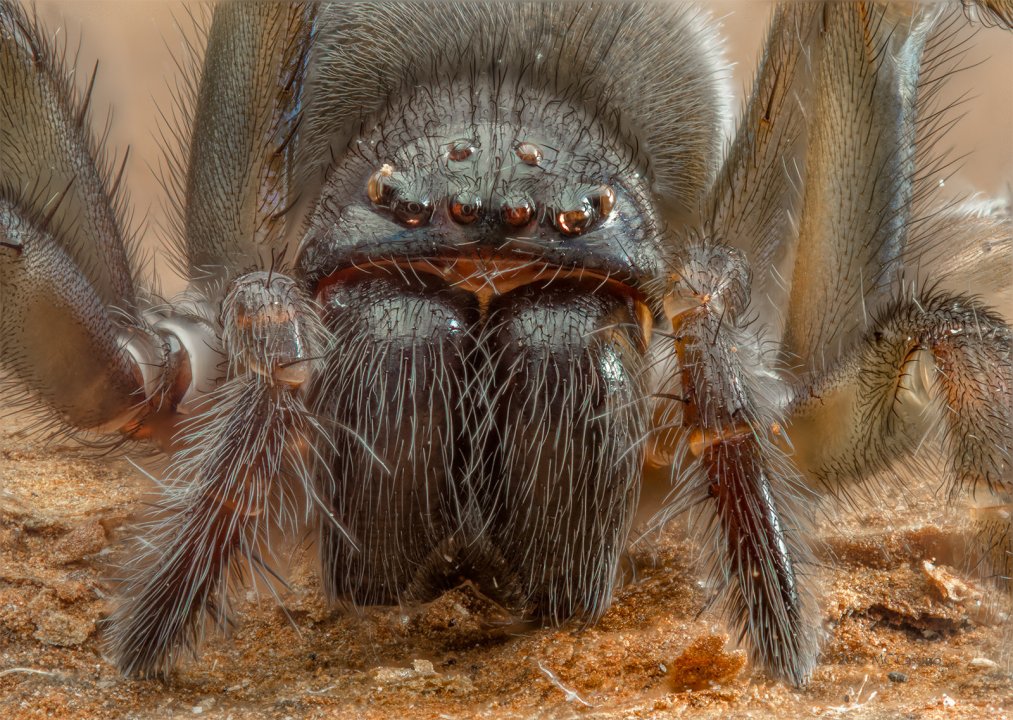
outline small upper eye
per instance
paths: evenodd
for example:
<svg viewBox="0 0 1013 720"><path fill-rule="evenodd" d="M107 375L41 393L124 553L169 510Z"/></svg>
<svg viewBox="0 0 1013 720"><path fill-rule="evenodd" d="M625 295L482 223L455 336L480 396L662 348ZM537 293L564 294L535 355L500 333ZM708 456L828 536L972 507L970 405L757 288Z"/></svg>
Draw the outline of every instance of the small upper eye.
<svg viewBox="0 0 1013 720"><path fill-rule="evenodd" d="M543 156L542 150L538 146L533 143L527 142L521 142L516 146L515 153L520 160L526 165L535 166L539 165Z"/></svg>
<svg viewBox="0 0 1013 720"><path fill-rule="evenodd" d="M447 156L450 161L457 162L462 162L468 159L472 156L476 149L473 143L467 140L457 140L449 144L447 151Z"/></svg>

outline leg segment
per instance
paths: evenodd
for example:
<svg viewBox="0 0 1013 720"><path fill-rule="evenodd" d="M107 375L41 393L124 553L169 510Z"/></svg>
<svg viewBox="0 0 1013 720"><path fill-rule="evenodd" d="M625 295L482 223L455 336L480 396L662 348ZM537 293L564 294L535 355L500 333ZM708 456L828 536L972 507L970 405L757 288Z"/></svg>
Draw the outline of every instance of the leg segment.
<svg viewBox="0 0 1013 720"><path fill-rule="evenodd" d="M1013 547L1010 543L1010 518L1013 500L1013 334L1003 320L967 296L940 294L895 303L888 308L854 354L795 401L791 411L790 435L797 450L797 461L811 479L838 493L888 467L894 459L912 455L926 435L941 427L951 474L951 500L966 494L985 504L982 542L994 574L1007 581L1013 573Z"/></svg>
<svg viewBox="0 0 1013 720"><path fill-rule="evenodd" d="M123 348L128 336L112 317L93 288L68 255L38 223L31 222L20 209L0 195L0 361L32 396L41 399L60 421L79 428L96 429L111 424L115 430L127 423L145 399L143 379L139 369ZM3 408L13 406L8 389Z"/></svg>
<svg viewBox="0 0 1013 720"><path fill-rule="evenodd" d="M936 6L915 3L911 5L827 2L822 9L818 50L814 55L813 103L806 115L809 120L804 197L784 337L784 363L810 370L829 366L862 330L863 306L878 306L897 274L906 237L915 170L915 99L923 44L940 10Z"/></svg>
<svg viewBox="0 0 1013 720"><path fill-rule="evenodd" d="M359 546L353 549L325 527L321 543L324 582L330 597L347 598L362 604L391 604L407 598L410 586L426 572L429 555L461 525L461 503L469 491L454 479L468 440L463 421L466 366L478 313L474 297L431 277L392 278L381 272L329 286L323 297L327 323L337 338L316 393L316 410L334 438L329 460L337 484L329 493L335 514L347 522ZM427 595L431 588L420 588L417 593Z"/></svg>
<svg viewBox="0 0 1013 720"><path fill-rule="evenodd" d="M804 91L806 80L806 57L822 9L817 2L780 4L775 10L751 97L717 181L711 191L707 206L706 224L710 235L744 252L757 273L753 279L754 310L760 310L764 318L773 316L773 311L781 306L785 288L780 276L791 256L792 221L798 194L794 186L798 166L803 161L801 148L806 116L795 107Z"/></svg>
<svg viewBox="0 0 1013 720"><path fill-rule="evenodd" d="M90 131L88 97L80 97L73 88L74 69L65 67L62 49L47 39L44 30L14 0L0 0L0 363L17 385L3 388L2 410L13 407L24 390L48 409L54 425L89 430L117 430L139 413L144 398L147 372L135 362L162 363L161 341L141 324L136 312L137 295L131 255L116 209L119 180L111 182L102 153ZM131 340L137 340L135 358L124 349Z"/></svg>
<svg viewBox="0 0 1013 720"><path fill-rule="evenodd" d="M207 618L224 628L228 612L228 584L230 573L241 579L247 574L237 560L258 562L272 527L279 523L268 514L287 507L278 480L302 464L292 453L299 442L318 442L300 423L305 421L305 411L287 389L274 391L245 377L232 380L211 396L217 405L187 429L196 445L169 469L165 515L150 522L144 535L146 549L136 561L121 604L110 619L109 650L122 673L144 677L166 676L182 655L196 655L205 632Z"/></svg>
<svg viewBox="0 0 1013 720"><path fill-rule="evenodd" d="M249 267L265 267L269 261L260 253L284 247L288 213L299 192L295 186L292 158L303 100L302 89L315 4L272 2L220 2L215 8L195 96L189 99L194 113L192 134L177 154L187 159L186 173L173 156L168 157L175 178L187 178L174 189L181 211L182 254L185 274L194 285L213 296L220 282Z"/></svg>
<svg viewBox="0 0 1013 720"><path fill-rule="evenodd" d="M304 499L306 517L323 506L313 487L313 459L325 437L306 408L298 391L303 381L309 379L324 336L315 314L289 279L276 273L253 273L234 282L223 306L224 341L230 361L228 382L205 398L204 409L183 425L179 442L185 446L168 470L167 501L162 513L149 523L124 592L125 599L110 618L109 649L121 671L131 675L164 677L184 652L195 653L204 634L207 618L225 625L230 575L241 579L246 573L239 561L245 560L249 571L263 575L270 552L270 531L280 528L292 533L298 520L294 498ZM323 507L324 522L336 525L335 517Z"/></svg>
<svg viewBox="0 0 1013 720"><path fill-rule="evenodd" d="M131 259L117 212L119 181L109 177L107 161L90 131L88 94L83 99L75 92L72 81L80 68L66 68L61 49L48 41L46 33L22 8L17 0L0 0L0 192L17 198L27 217L48 217L47 230L69 261L88 281L100 303L130 309L135 305L135 286Z"/></svg>
<svg viewBox="0 0 1013 720"><path fill-rule="evenodd" d="M801 584L800 568L808 558L805 534L798 523L805 518L801 483L791 463L774 441L780 426L773 376L760 349L760 340L738 316L747 303L748 278L742 258L730 248L697 241L687 247L675 265L679 273L664 301L671 320L681 382L680 408L669 414L681 427L661 427L658 437L676 445L654 447L663 456L675 457L679 495L674 499L675 510L691 508L703 513L703 545L712 562L713 580L721 592L724 607L754 660L772 674L800 685L806 682L815 664L818 648L816 610Z"/></svg>
<svg viewBox="0 0 1013 720"><path fill-rule="evenodd" d="M484 341L493 359L496 392L485 420L490 425L487 488L482 495L495 544L502 549L510 567L517 573L529 612L557 623L575 615L593 621L607 608L616 584L618 563L625 547L638 497L646 421L646 395L642 385L645 344L630 301L555 282L550 287L526 286L492 300Z"/></svg>

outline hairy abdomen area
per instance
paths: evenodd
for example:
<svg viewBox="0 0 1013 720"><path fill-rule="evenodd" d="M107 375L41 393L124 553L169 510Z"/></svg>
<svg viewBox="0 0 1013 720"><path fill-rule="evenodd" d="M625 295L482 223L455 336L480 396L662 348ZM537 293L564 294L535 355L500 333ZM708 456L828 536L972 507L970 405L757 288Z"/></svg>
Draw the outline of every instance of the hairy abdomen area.
<svg viewBox="0 0 1013 720"><path fill-rule="evenodd" d="M326 587L332 596L364 605L428 599L466 580L517 613L559 623L575 615L592 621L609 605L637 501L647 423L645 365L650 313L634 289L590 274L506 263L437 259L339 270L320 286L318 296L328 327L337 336L312 402L332 431L333 445L323 451L329 471L321 481L336 513L360 543L355 551L325 528L321 543Z"/></svg>

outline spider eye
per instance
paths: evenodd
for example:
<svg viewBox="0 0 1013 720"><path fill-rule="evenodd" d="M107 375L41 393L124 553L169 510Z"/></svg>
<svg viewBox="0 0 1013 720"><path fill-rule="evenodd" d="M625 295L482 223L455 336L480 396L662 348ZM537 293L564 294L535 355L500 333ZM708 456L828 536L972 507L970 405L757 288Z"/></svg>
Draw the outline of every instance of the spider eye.
<svg viewBox="0 0 1013 720"><path fill-rule="evenodd" d="M452 198L449 208L452 219L459 224L466 225L473 223L478 219L481 209L482 202L480 196L464 193L459 193Z"/></svg>
<svg viewBox="0 0 1013 720"><path fill-rule="evenodd" d="M506 199L502 203L500 209L502 221L508 226L514 228L522 227L528 224L531 220L534 214L534 206L532 202L526 198L520 197L514 197Z"/></svg>
<svg viewBox="0 0 1013 720"><path fill-rule="evenodd" d="M382 207L386 207L390 205L394 195L395 189L392 181L394 170L391 165L385 163L382 167L371 175L367 184L367 194L371 202L375 205Z"/></svg>
<svg viewBox="0 0 1013 720"><path fill-rule="evenodd" d="M403 176L396 174L392 165L385 163L370 176L367 182L367 194L370 201L376 207L389 209L398 221L411 228L416 228L428 223L433 213L433 203L428 197L411 191Z"/></svg>
<svg viewBox="0 0 1013 720"><path fill-rule="evenodd" d="M411 228L417 228L427 223L433 214L433 204L427 197L417 199L397 199L390 205L394 215L403 224Z"/></svg>
<svg viewBox="0 0 1013 720"><path fill-rule="evenodd" d="M541 162L543 154L540 148L535 144L528 142L521 142L516 146L515 153L520 160L525 164L531 166L538 166Z"/></svg>
<svg viewBox="0 0 1013 720"><path fill-rule="evenodd" d="M599 219L603 219L609 216L616 203L616 193L612 188L606 185L602 185L594 192L589 195L589 199L596 212Z"/></svg>
<svg viewBox="0 0 1013 720"><path fill-rule="evenodd" d="M562 234L571 236L583 234L593 225L595 218L595 210L590 199L586 197L579 199L576 205L569 209L559 210L554 214L553 220L556 227Z"/></svg>
<svg viewBox="0 0 1013 720"><path fill-rule="evenodd" d="M447 156L450 161L457 162L462 162L470 158L476 149L473 143L468 140L458 140L450 144L447 151Z"/></svg>
<svg viewBox="0 0 1013 720"><path fill-rule="evenodd" d="M616 193L612 188L606 185L601 185L572 202L564 203L563 209L557 209L552 216L553 223L558 231L565 235L572 236L580 235L588 231L598 222L608 217L616 204Z"/></svg>

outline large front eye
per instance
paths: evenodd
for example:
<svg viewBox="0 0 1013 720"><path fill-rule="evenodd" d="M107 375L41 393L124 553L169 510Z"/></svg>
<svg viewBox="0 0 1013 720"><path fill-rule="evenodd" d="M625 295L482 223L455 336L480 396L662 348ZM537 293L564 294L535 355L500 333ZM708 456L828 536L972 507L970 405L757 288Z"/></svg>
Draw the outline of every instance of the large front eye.
<svg viewBox="0 0 1013 720"><path fill-rule="evenodd" d="M616 203L616 193L614 189L607 185L601 185L594 191L587 196L595 210L599 219L603 219L608 217Z"/></svg>
<svg viewBox="0 0 1013 720"><path fill-rule="evenodd" d="M531 220L534 214L534 206L532 202L526 198L520 197L515 197L504 200L501 205L500 210L502 219L505 224L510 227L517 228L527 225Z"/></svg>
<svg viewBox="0 0 1013 720"><path fill-rule="evenodd" d="M415 228L427 224L433 213L433 203L427 198L420 198L414 199L398 198L393 201L391 208L394 215L400 222L411 228Z"/></svg>
<svg viewBox="0 0 1013 720"><path fill-rule="evenodd" d="M581 198L572 208L555 211L553 221L557 229L565 235L579 235L587 231L595 221L595 211L589 199Z"/></svg>
<svg viewBox="0 0 1013 720"><path fill-rule="evenodd" d="M477 220L481 211L482 202L479 196L466 193L459 193L450 200L449 211L451 216L454 221L463 225L467 225L471 224Z"/></svg>
<svg viewBox="0 0 1013 720"><path fill-rule="evenodd" d="M374 206L389 210L399 222L411 228L419 227L429 222L433 214L434 206L428 195L413 189L402 173L396 173L391 164L385 163L368 178L367 185L367 196Z"/></svg>
<svg viewBox="0 0 1013 720"><path fill-rule="evenodd" d="M572 236L580 235L588 231L598 222L607 218L614 208L616 201L616 193L612 188L606 185L601 185L584 195L554 211L552 218L553 223L557 230L565 235Z"/></svg>

